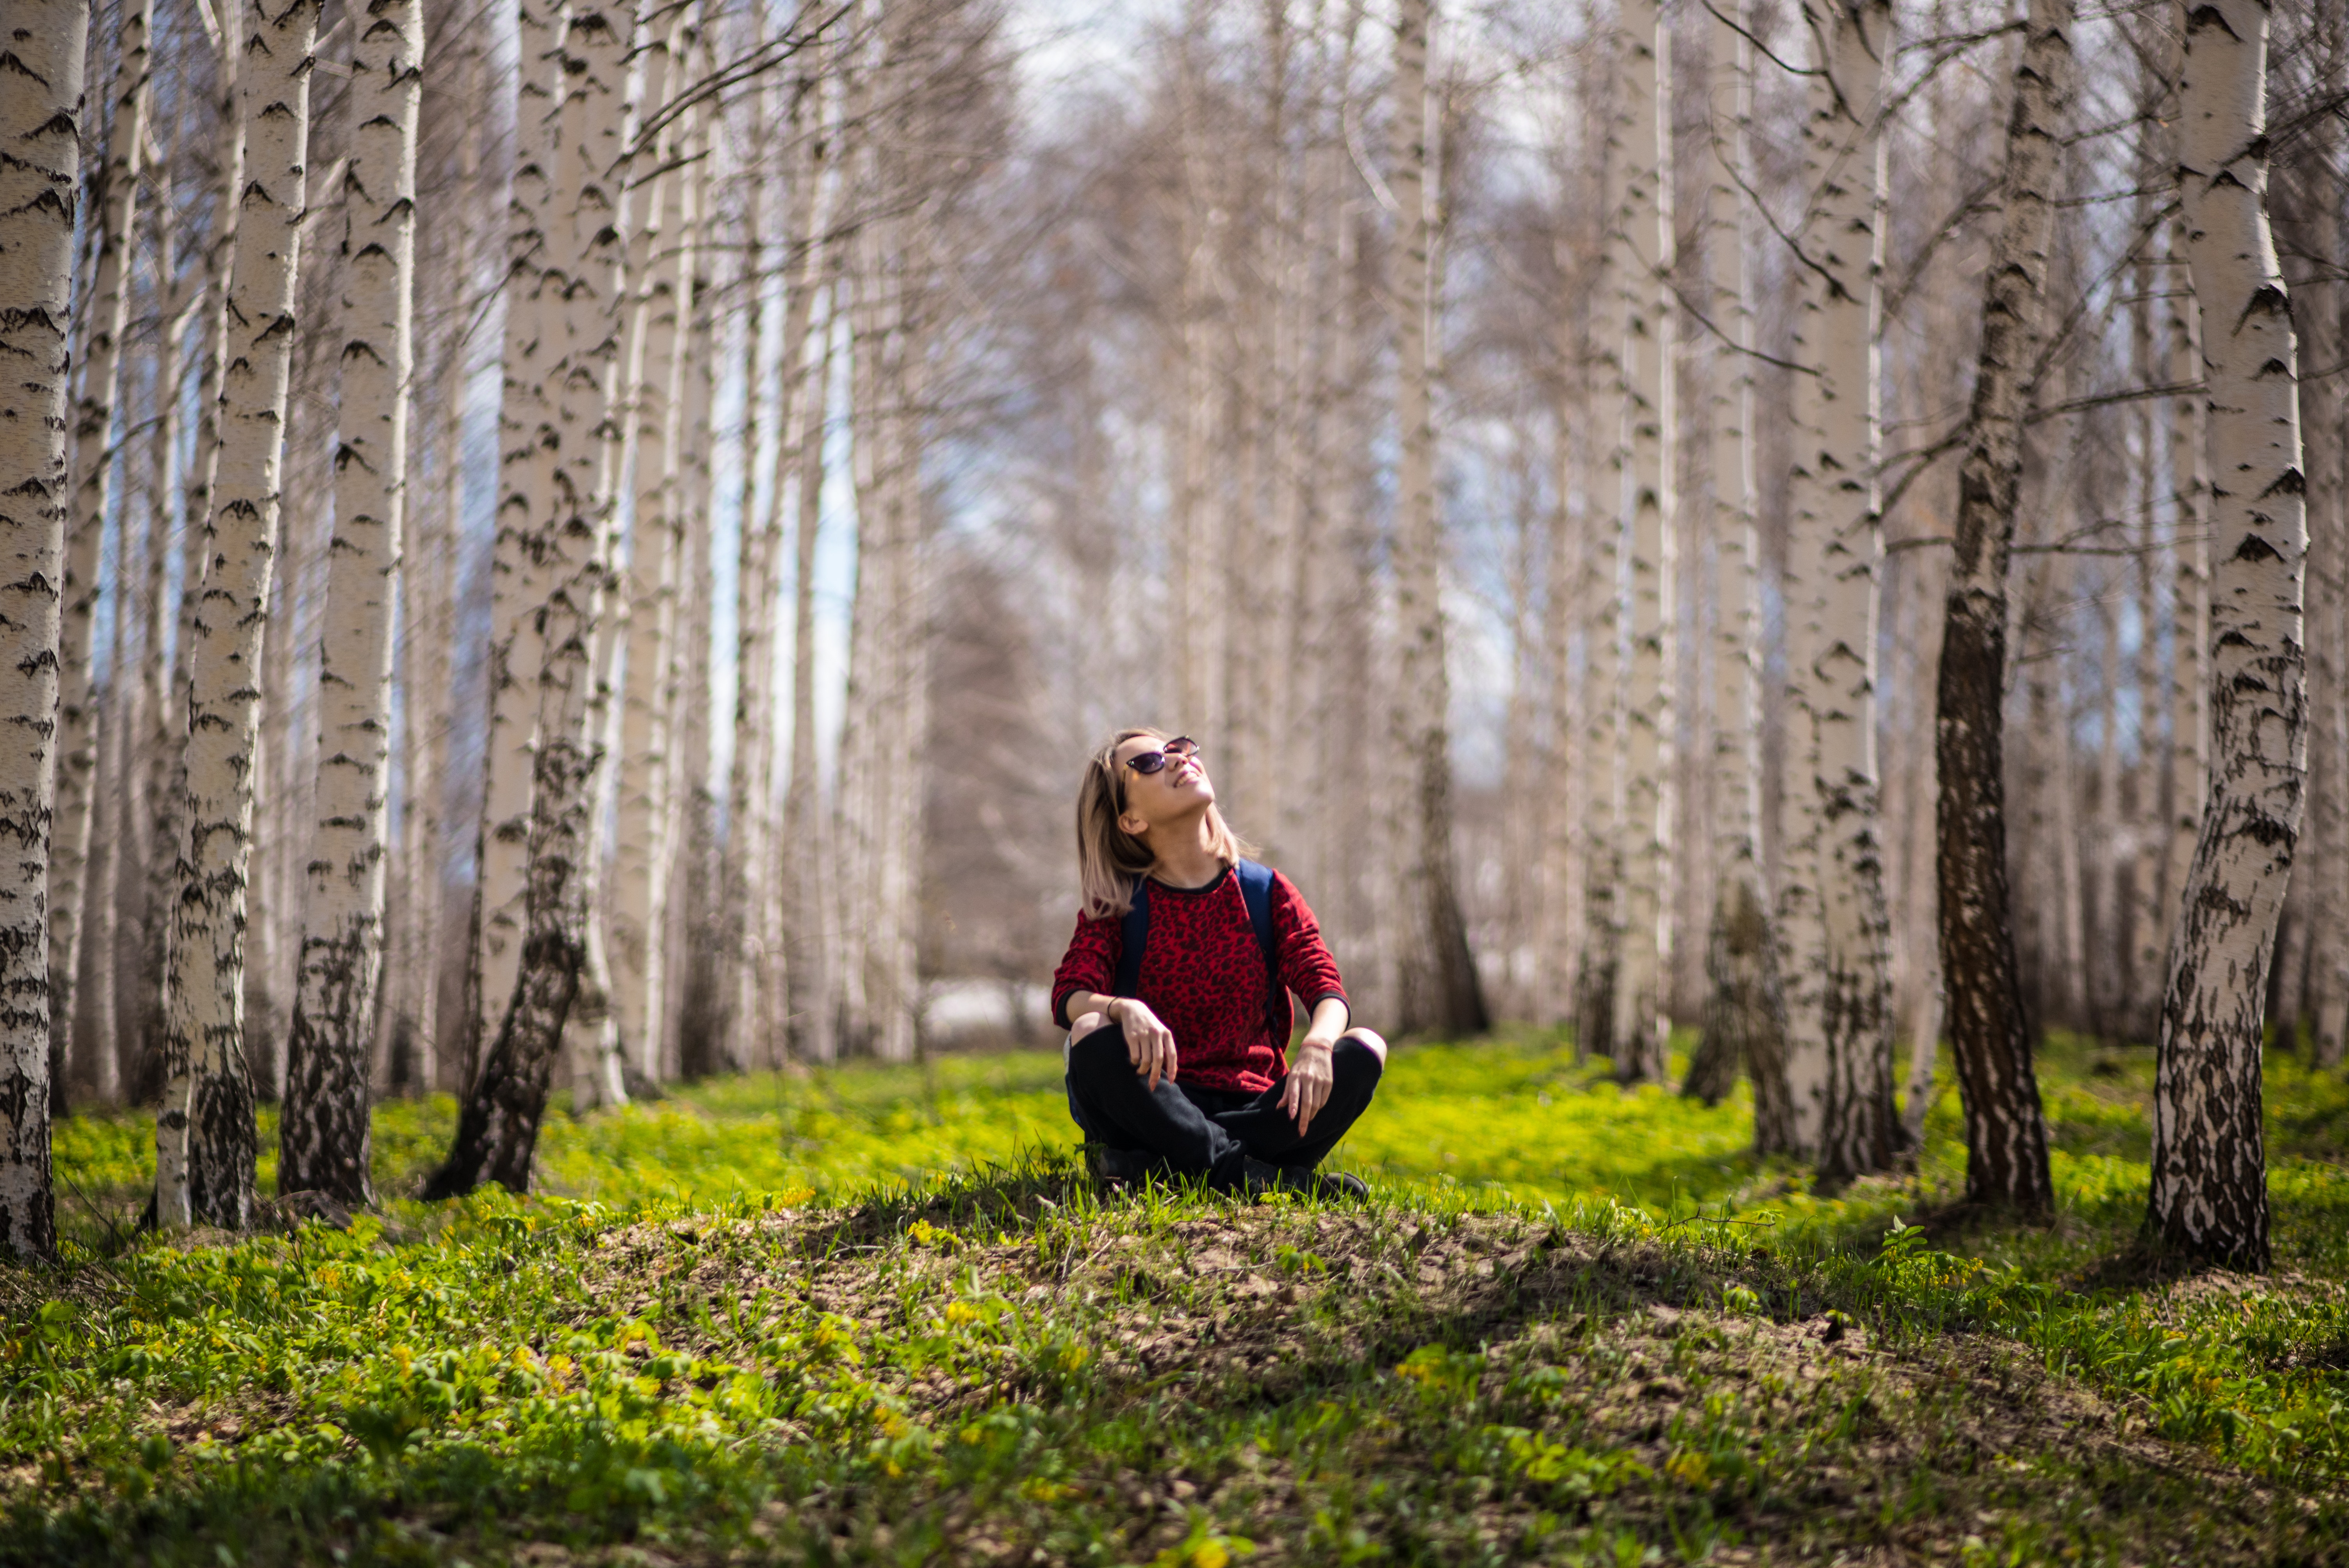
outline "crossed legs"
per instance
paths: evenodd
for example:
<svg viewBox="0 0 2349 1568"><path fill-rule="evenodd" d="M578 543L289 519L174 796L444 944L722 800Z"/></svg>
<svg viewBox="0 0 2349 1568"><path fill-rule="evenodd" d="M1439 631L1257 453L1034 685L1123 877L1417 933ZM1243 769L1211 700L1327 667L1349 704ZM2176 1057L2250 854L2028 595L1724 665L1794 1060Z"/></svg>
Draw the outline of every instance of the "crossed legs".
<svg viewBox="0 0 2349 1568"><path fill-rule="evenodd" d="M1151 1154L1175 1174L1204 1176L1216 1187L1237 1186L1246 1160L1295 1170L1318 1165L1370 1104L1382 1073L1387 1047L1375 1032L1351 1028L1334 1043L1330 1096L1301 1134L1273 1088L1260 1094L1205 1088L1163 1078L1154 1089L1130 1061L1123 1028L1094 1013L1077 1019L1068 1054L1068 1084L1072 1115L1093 1140Z"/></svg>

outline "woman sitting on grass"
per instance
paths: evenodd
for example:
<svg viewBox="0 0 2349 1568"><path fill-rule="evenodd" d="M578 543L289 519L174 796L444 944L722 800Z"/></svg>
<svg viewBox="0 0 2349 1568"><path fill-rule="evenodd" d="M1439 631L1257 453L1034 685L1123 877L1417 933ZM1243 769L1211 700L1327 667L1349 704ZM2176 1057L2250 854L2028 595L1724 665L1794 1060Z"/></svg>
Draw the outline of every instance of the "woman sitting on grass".
<svg viewBox="0 0 2349 1568"><path fill-rule="evenodd" d="M1387 1047L1371 1030L1351 1027L1340 975L1310 909L1288 878L1243 859L1243 847L1221 816L1195 741L1141 727L1123 731L1090 760L1078 797L1078 830L1083 903L1073 939L1053 981L1053 1016L1071 1029L1066 1071L1071 1105L1097 1175L1123 1181L1154 1172L1203 1179L1217 1191L1258 1191L1276 1187L1331 1196L1367 1196L1360 1178L1314 1170L1370 1103L1382 1072ZM1288 1060L1292 990L1310 1009L1309 1026Z"/></svg>

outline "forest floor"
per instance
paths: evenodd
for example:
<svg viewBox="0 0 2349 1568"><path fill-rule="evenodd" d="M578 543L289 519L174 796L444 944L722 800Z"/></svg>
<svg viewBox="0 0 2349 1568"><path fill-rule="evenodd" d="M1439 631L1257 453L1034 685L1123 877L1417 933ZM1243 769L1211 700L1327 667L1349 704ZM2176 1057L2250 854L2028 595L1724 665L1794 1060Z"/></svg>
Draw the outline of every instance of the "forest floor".
<svg viewBox="0 0 2349 1568"><path fill-rule="evenodd" d="M2272 1053L2267 1088L2278 1268L2264 1278L2183 1270L2140 1247L2151 1053L2059 1041L2043 1062L2062 1207L2045 1227L1988 1222L1952 1207L1962 1156L1953 1090L1936 1102L1916 1171L1815 1198L1794 1170L1755 1164L1744 1094L1711 1110L1651 1088L1625 1093L1547 1037L1397 1050L1378 1103L1334 1161L1372 1179L1367 1207L1092 1191L1075 1166L1054 1052L721 1080L545 1130L543 1196L426 1206L410 1200L454 1119L447 1099L381 1108L375 1146L384 1207L342 1232L308 1222L262 1237L130 1238L152 1157L149 1119L77 1117L57 1130L64 1268L0 1273L0 1563L1030 1563L1188 1568L1367 1563L2349 1563L2349 1087Z"/></svg>

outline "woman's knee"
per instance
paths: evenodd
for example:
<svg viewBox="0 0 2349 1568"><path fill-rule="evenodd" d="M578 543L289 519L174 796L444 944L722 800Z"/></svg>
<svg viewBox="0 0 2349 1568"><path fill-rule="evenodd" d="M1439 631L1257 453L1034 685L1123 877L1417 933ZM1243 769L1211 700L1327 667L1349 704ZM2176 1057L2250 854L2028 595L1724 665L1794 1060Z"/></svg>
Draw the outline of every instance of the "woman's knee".
<svg viewBox="0 0 2349 1568"><path fill-rule="evenodd" d="M1081 1016L1071 1032L1070 1046L1070 1062L1072 1069L1080 1064L1097 1069L1112 1064L1132 1069L1122 1026L1099 1013Z"/></svg>
<svg viewBox="0 0 2349 1568"><path fill-rule="evenodd" d="M1381 1072L1386 1060L1388 1048L1385 1041L1375 1032L1366 1027L1354 1027L1340 1036L1335 1046L1333 1056L1342 1056L1351 1047Z"/></svg>

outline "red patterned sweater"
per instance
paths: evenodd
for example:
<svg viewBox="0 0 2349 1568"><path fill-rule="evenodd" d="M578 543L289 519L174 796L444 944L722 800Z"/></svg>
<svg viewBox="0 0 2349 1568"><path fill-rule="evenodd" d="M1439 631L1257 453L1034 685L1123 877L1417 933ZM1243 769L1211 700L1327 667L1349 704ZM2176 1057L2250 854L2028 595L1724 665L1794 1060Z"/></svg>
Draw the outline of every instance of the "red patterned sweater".
<svg viewBox="0 0 2349 1568"><path fill-rule="evenodd" d="M1201 889L1183 890L1152 881L1147 939L1135 991L1175 1037L1178 1081L1219 1089L1260 1093L1286 1076L1285 1040L1275 1040L1268 1014L1267 971L1237 878L1229 870ZM1275 872L1269 905L1279 975L1309 1010L1327 997L1345 998L1340 976L1310 909L1289 880ZM1052 995L1053 1016L1068 1027L1066 1003L1079 990L1110 995L1123 952L1123 917L1081 917L1068 950L1055 975Z"/></svg>

